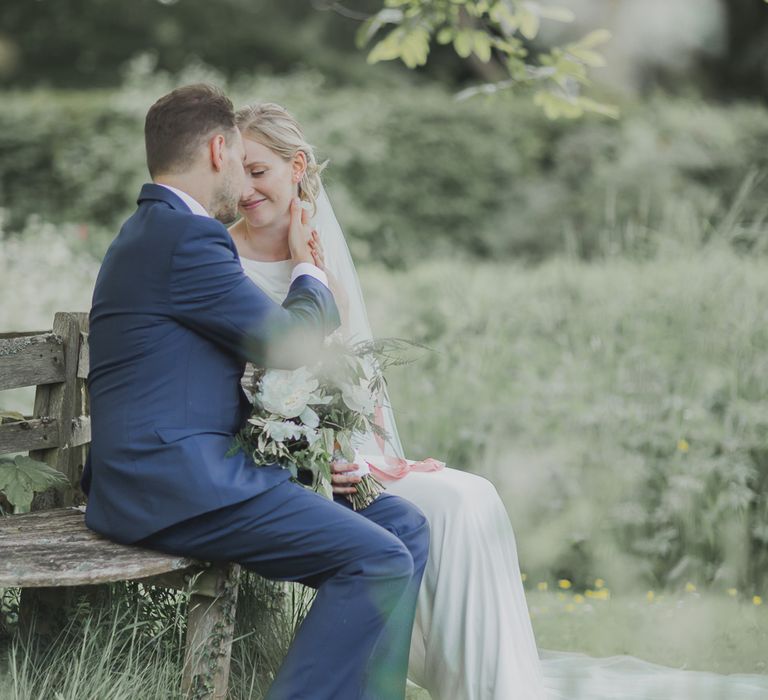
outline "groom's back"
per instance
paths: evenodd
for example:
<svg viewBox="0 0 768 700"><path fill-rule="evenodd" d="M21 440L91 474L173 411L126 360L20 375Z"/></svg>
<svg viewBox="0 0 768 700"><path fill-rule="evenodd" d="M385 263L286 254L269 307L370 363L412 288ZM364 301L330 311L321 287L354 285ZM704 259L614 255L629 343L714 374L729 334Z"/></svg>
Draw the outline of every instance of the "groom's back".
<svg viewBox="0 0 768 700"><path fill-rule="evenodd" d="M222 228L222 235L228 235L218 222L170 207L162 202L145 200L126 222L107 252L97 279L90 316L90 361L89 390L97 422L117 410L121 421L135 427L149 420L159 426L165 418L178 421L181 412L183 424L236 432L240 421L238 384L244 366L239 359L180 323L176 318L171 305L172 259L182 238L193 239L204 229ZM95 412L107 390L110 394L102 411ZM114 399L115 391L126 393L118 406Z"/></svg>
<svg viewBox="0 0 768 700"><path fill-rule="evenodd" d="M132 542L185 518L241 500L289 477L287 472L276 467L255 469L244 454L224 458L242 421L246 405L239 385L245 360L180 321L173 299L178 280L176 269L188 259L205 266L206 252L214 246L219 256L231 255L230 265L238 264L235 250L227 231L215 220L190 213L179 198L157 185L146 185L137 211L128 219L107 252L97 279L90 316L90 369L88 381L92 418L92 439L84 486L90 490L87 520L90 527L114 539Z"/></svg>

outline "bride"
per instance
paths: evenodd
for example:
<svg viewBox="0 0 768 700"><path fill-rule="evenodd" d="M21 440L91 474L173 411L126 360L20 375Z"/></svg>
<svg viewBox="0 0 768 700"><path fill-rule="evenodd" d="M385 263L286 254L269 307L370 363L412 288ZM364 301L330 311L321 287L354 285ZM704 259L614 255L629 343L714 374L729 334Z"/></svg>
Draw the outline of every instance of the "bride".
<svg viewBox="0 0 768 700"><path fill-rule="evenodd" d="M547 652L539 659L521 580L513 531L504 507L493 485L482 477L447 467L433 459L417 462L404 459L388 398L378 415L390 438L385 444L371 436L358 448L389 491L415 503L427 517L431 530L430 553L420 593L411 643L408 678L429 691L433 700L716 700L756 700L768 698L768 676L724 676L671 669L630 657L593 658L580 654ZM247 171L256 194L239 206L242 217L230 230L246 274L277 302L282 302L288 291L293 266L288 245L289 206L298 194L313 213L313 224L319 235L315 256L325 268L342 316L342 333L354 341L372 338L364 301L345 239L320 180L321 167L296 120L279 105L263 103L241 109L236 117L245 142ZM337 485L355 479L340 473L333 477ZM334 486L338 494L353 487Z"/></svg>
<svg viewBox="0 0 768 700"><path fill-rule="evenodd" d="M433 459L417 462L403 459L392 412L386 400L377 412L389 437L386 443L371 436L357 448L389 491L416 504L428 519L431 531L430 554L418 601L409 661L408 679L428 690L434 700L540 700L543 696L538 657L518 564L516 546L508 515L493 485L482 477L449 468ZM236 116L245 142L247 170L256 194L239 206L242 217L230 230L246 274L279 304L287 294L293 267L288 246L289 206L297 194L311 207L320 240L317 253L329 274L330 286L341 308L343 334L355 341L372 337L363 299L345 240L320 180L320 167L296 120L280 106L267 103L241 109Z"/></svg>

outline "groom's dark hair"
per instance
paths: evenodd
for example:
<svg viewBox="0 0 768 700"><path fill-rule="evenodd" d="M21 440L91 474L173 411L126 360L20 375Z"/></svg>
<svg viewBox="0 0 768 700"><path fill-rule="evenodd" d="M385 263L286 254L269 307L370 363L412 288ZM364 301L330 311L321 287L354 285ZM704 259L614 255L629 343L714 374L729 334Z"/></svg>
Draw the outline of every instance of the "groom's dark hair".
<svg viewBox="0 0 768 700"><path fill-rule="evenodd" d="M145 142L148 168L151 176L167 173L177 173L192 165L199 146L216 131L223 132L228 141L236 128L234 109L231 100L216 86L205 84L196 84L177 88L154 103L147 114L145 122Z"/></svg>

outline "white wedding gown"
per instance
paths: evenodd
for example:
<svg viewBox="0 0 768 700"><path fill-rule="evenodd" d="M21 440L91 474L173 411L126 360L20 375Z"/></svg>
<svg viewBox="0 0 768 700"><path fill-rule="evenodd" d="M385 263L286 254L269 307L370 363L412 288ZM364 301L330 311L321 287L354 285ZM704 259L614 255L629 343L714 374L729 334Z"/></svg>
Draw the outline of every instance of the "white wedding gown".
<svg viewBox="0 0 768 700"><path fill-rule="evenodd" d="M768 677L754 676L731 677L673 670L628 657L594 659L581 654L545 652L540 660L533 633L519 566L514 534L505 508L493 485L485 478L455 469L425 472L412 471L400 480L386 483L387 490L419 506L431 527L430 553L418 602L409 661L408 679L428 690L433 700L690 700L768 700ZM281 304L287 293L293 265L292 261L266 262L240 258L246 274L273 299ZM364 455L374 465L382 458Z"/></svg>

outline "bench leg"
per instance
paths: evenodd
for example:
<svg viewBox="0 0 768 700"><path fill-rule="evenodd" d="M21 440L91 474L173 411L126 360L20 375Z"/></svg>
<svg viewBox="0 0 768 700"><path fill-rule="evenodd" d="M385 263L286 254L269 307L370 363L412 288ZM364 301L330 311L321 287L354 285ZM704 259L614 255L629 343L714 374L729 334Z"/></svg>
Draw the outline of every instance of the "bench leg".
<svg viewBox="0 0 768 700"><path fill-rule="evenodd" d="M209 580L192 591L189 602L186 648L182 682L182 691L186 699L200 700L207 699L222 700L226 698L229 675L233 634L238 591L239 565L231 565L211 573L215 574L214 587L210 587L210 575L205 573Z"/></svg>

